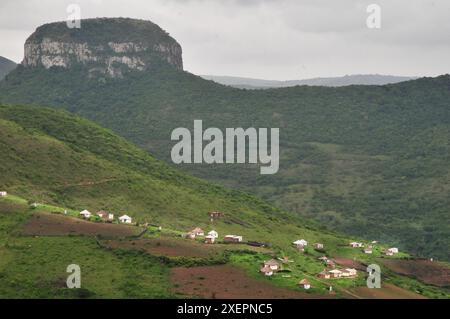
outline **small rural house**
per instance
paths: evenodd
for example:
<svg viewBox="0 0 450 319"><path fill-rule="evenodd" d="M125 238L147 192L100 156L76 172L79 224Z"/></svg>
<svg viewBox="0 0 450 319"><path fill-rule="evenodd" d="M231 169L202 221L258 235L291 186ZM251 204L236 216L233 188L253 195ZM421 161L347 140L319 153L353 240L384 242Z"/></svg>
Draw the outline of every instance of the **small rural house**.
<svg viewBox="0 0 450 319"><path fill-rule="evenodd" d="M368 247L363 250L365 254L372 254L373 252L373 250L371 246Z"/></svg>
<svg viewBox="0 0 450 319"><path fill-rule="evenodd" d="M224 241L227 242L231 242L235 243L244 241L242 236L232 235L227 235L224 237Z"/></svg>
<svg viewBox="0 0 450 319"><path fill-rule="evenodd" d="M327 272L329 273L331 278L340 278L342 274L342 271L341 271L337 269L334 269Z"/></svg>
<svg viewBox="0 0 450 319"><path fill-rule="evenodd" d="M271 260L264 262L264 267L268 267L274 271L277 271L281 269L281 266L279 262L274 259L271 259Z"/></svg>
<svg viewBox="0 0 450 319"><path fill-rule="evenodd" d="M92 215L88 210L84 210L80 212L80 215L84 218L89 219Z"/></svg>
<svg viewBox="0 0 450 319"><path fill-rule="evenodd" d="M7 196L7 192L5 191L0 191L0 197L6 197Z"/></svg>
<svg viewBox="0 0 450 319"><path fill-rule="evenodd" d="M326 263L329 259L327 258L329 257L323 256L321 257L319 257L318 260L320 260Z"/></svg>
<svg viewBox="0 0 450 319"><path fill-rule="evenodd" d="M214 230L213 230L209 232L208 231L208 236L210 236L216 239L217 238L219 237L218 232Z"/></svg>
<svg viewBox="0 0 450 319"><path fill-rule="evenodd" d="M324 270L318 274L318 278L326 279L330 279L330 275L331 276L329 272L325 270Z"/></svg>
<svg viewBox="0 0 450 319"><path fill-rule="evenodd" d="M99 211L98 213L97 211L97 216L99 216L102 220L107 221L112 221L114 218L114 214L109 213L105 211Z"/></svg>
<svg viewBox="0 0 450 319"><path fill-rule="evenodd" d="M132 223L132 219L131 217L127 215L122 215L124 216L119 217L119 221L122 223L130 224Z"/></svg>
<svg viewBox="0 0 450 319"><path fill-rule="evenodd" d="M304 247L308 245L308 242L306 240L302 239L298 240L297 240L293 242L294 245L298 247L298 246L302 246Z"/></svg>
<svg viewBox="0 0 450 319"><path fill-rule="evenodd" d="M334 261L329 259L326 261L326 265L330 268L335 268L336 266Z"/></svg>
<svg viewBox="0 0 450 319"><path fill-rule="evenodd" d="M194 236L204 236L205 232L201 228L197 227L190 232L196 235Z"/></svg>
<svg viewBox="0 0 450 319"><path fill-rule="evenodd" d="M341 277L356 277L357 275L357 270L352 268L347 268L343 270L341 274Z"/></svg>
<svg viewBox="0 0 450 319"><path fill-rule="evenodd" d="M195 239L196 237L195 233L191 232L189 232L183 236L186 238L191 239Z"/></svg>
<svg viewBox="0 0 450 319"><path fill-rule="evenodd" d="M221 212L214 211L216 212L210 212L209 215L211 219L216 219L221 218L225 215Z"/></svg>
<svg viewBox="0 0 450 319"><path fill-rule="evenodd" d="M273 274L273 270L269 267L265 266L261 268L260 271L262 273L266 276L272 276Z"/></svg>
<svg viewBox="0 0 450 319"><path fill-rule="evenodd" d="M324 249L324 245L321 243L315 243L314 246L314 248L320 250Z"/></svg>
<svg viewBox="0 0 450 319"><path fill-rule="evenodd" d="M216 237L209 235L205 237L205 243L210 244L214 244Z"/></svg>
<svg viewBox="0 0 450 319"><path fill-rule="evenodd" d="M388 251L392 252L394 254L400 253L399 252L398 248L394 248L396 247L392 248L389 248Z"/></svg>
<svg viewBox="0 0 450 319"><path fill-rule="evenodd" d="M302 279L299 283L300 287L301 287L307 290L311 288L310 282L306 279Z"/></svg>
<svg viewBox="0 0 450 319"><path fill-rule="evenodd" d="M352 248L362 248L364 246L363 243L357 242L351 242L350 245Z"/></svg>

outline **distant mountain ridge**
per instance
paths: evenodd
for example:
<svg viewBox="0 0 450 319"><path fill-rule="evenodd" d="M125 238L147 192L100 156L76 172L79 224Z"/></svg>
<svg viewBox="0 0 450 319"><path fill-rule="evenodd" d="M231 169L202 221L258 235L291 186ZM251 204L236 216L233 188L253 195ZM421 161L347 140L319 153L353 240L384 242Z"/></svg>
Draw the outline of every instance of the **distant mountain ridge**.
<svg viewBox="0 0 450 319"><path fill-rule="evenodd" d="M0 80L2 79L10 72L14 69L16 68L17 64L14 62L6 58L0 56Z"/></svg>
<svg viewBox="0 0 450 319"><path fill-rule="evenodd" d="M359 74L357 75L347 75L340 77L335 77L315 78L300 80L291 80L283 81L258 79L242 77L206 75L201 75L202 78L213 81L217 83L234 87L239 88L257 89L276 88L299 86L305 85L312 86L319 86L336 87L352 85L381 85L392 84L417 79L417 77L398 76L374 74Z"/></svg>

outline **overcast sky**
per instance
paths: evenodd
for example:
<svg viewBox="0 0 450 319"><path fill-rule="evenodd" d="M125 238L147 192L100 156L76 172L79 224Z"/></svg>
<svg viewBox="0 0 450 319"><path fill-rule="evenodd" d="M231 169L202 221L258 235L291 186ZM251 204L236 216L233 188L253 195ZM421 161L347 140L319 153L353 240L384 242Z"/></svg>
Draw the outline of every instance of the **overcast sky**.
<svg viewBox="0 0 450 319"><path fill-rule="evenodd" d="M75 3L80 5L82 18L123 16L151 20L167 31L182 45L185 69L196 74L228 75L283 80L371 73L419 76L434 76L450 72L450 1L446 0L361 0L163 0L0 0L0 55L19 62L23 59L23 42L40 24L67 19L66 9L68 4ZM367 14L366 9L371 2L381 6L381 29L369 29L366 25Z"/></svg>

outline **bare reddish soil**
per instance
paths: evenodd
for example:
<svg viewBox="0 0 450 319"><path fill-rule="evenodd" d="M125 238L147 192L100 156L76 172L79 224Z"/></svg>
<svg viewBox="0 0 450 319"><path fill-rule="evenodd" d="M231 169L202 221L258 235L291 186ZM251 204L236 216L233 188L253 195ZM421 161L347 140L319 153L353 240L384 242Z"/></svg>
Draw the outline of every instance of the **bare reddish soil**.
<svg viewBox="0 0 450 319"><path fill-rule="evenodd" d="M173 268L171 278L175 293L195 297L211 299L217 298L222 299L292 299L321 298L325 297L277 287L273 286L268 283L251 278L246 275L245 271L228 265L221 265L219 266L208 266L188 268L182 267Z"/></svg>
<svg viewBox="0 0 450 319"><path fill-rule="evenodd" d="M353 268L359 270L366 271L366 266L359 262L349 258L340 257L337 257L333 258L334 262L339 265L348 268Z"/></svg>
<svg viewBox="0 0 450 319"><path fill-rule="evenodd" d="M214 252L214 247L211 245L202 244L191 241L179 239L180 240L172 239L163 238L159 239L150 239L128 240L109 240L104 242L105 245L112 248L122 248L141 249L151 254L172 257L207 257Z"/></svg>
<svg viewBox="0 0 450 319"><path fill-rule="evenodd" d="M382 284L382 287L379 289L372 289L365 287L359 287L352 290L355 294L362 298L369 299L427 299L423 296L408 290L389 284Z"/></svg>
<svg viewBox="0 0 450 319"><path fill-rule="evenodd" d="M18 211L19 211L23 210L24 206L19 204L5 201L0 200L0 212L3 213L15 213Z"/></svg>
<svg viewBox="0 0 450 319"><path fill-rule="evenodd" d="M22 233L25 235L52 236L77 235L93 235L123 237L136 235L143 230L136 227L122 225L102 223L95 223L72 217L61 215L44 213L40 213L32 216L24 225Z"/></svg>
<svg viewBox="0 0 450 319"><path fill-rule="evenodd" d="M132 240L110 240L104 241L105 245L112 248L128 248L141 249L151 254L172 257L193 257L204 258L228 249L244 249L255 250L261 252L270 252L267 249L255 247L239 245L205 244L197 241L178 238L164 237L159 238L146 239Z"/></svg>
<svg viewBox="0 0 450 319"><path fill-rule="evenodd" d="M380 259L381 261L386 267L395 272L404 275L413 276L425 283L430 284L441 287L450 286L450 269L443 264L438 262L432 262L428 260L406 260L384 259Z"/></svg>

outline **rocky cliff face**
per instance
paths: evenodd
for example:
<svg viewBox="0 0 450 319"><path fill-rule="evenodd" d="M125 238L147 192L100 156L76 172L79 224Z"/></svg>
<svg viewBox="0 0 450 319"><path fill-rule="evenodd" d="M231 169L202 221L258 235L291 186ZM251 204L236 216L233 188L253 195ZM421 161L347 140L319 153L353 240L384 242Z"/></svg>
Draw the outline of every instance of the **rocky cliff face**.
<svg viewBox="0 0 450 319"><path fill-rule="evenodd" d="M177 42L158 26L148 21L118 18L93 19L82 20L80 29L71 29L67 27L65 22L53 23L39 27L27 40L25 44L25 53L22 65L26 67L43 67L47 69L54 67L70 68L79 65L87 67L90 76L103 75L114 77L122 77L125 72L150 70L157 63L167 63L179 70L183 70L182 53L182 48Z"/></svg>

